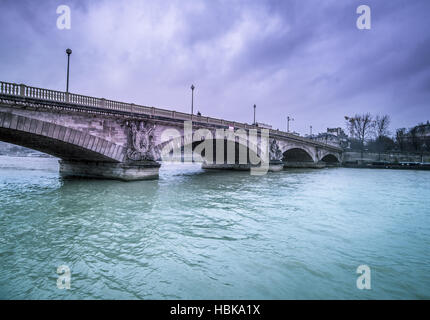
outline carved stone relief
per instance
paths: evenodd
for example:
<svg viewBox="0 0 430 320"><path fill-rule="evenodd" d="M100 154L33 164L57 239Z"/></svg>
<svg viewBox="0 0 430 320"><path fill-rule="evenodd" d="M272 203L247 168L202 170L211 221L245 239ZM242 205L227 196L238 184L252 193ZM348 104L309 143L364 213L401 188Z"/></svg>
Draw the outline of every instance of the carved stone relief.
<svg viewBox="0 0 430 320"><path fill-rule="evenodd" d="M155 146L155 139L154 135L155 125L144 121L133 121L128 124L129 130L129 140L128 144L127 157L129 160L140 161L145 160L149 161L153 161L157 160L157 149Z"/></svg>
<svg viewBox="0 0 430 320"><path fill-rule="evenodd" d="M282 161L283 155L282 150L280 149L278 141L277 141L274 139L272 139L270 143L270 160L273 161Z"/></svg>

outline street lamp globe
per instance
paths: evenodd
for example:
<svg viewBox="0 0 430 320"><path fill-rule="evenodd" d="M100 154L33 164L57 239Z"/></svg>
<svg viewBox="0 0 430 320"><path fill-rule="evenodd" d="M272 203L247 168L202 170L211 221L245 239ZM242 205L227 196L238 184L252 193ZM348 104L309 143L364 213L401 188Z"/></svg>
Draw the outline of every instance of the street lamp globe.
<svg viewBox="0 0 430 320"><path fill-rule="evenodd" d="M194 90L195 88L195 86L193 85L191 85L191 90Z"/></svg>
<svg viewBox="0 0 430 320"><path fill-rule="evenodd" d="M73 51L69 48L66 49L67 57L67 78L66 82L67 80L66 87L66 93L70 92L69 91L69 68L70 60L70 56L72 52Z"/></svg>

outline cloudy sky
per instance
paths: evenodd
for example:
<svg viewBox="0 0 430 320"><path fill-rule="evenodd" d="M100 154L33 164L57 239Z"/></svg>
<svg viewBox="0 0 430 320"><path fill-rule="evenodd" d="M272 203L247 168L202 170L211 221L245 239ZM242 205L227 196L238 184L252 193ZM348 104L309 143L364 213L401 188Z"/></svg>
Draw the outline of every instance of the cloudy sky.
<svg viewBox="0 0 430 320"><path fill-rule="evenodd" d="M46 1L0 0L0 80L65 91L66 61L65 48L72 48L70 91L82 94L139 104L190 112L191 84L195 85L195 109L205 115L250 123L253 121L253 104L257 104L257 121L273 124L273 128L286 129L286 116L295 118L292 129L303 134L308 133L310 124L316 131L325 131L327 127L344 126L344 116L358 113L389 114L392 118L391 131L398 127L409 127L430 119L430 0L363 0L357 1L275 0L138 0ZM357 7L363 3L371 7L371 30L360 30L356 28ZM71 10L71 30L57 29L58 5L68 5Z"/></svg>

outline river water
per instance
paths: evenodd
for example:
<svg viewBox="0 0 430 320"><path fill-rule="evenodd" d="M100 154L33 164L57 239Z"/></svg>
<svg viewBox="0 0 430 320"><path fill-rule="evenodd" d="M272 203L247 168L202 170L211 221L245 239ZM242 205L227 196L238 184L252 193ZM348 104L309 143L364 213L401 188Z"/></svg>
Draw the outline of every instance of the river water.
<svg viewBox="0 0 430 320"><path fill-rule="evenodd" d="M22 158L0 157L0 298L5 299L393 299L430 299L430 172L339 168L290 170L257 177L245 172L205 172L196 164L162 164L159 181L127 182L96 180L64 180L59 177L57 160L52 158ZM359 275L355 272L360 264L370 267L371 290L358 290L356 283ZM71 271L70 290L57 288L57 268L65 264Z"/></svg>

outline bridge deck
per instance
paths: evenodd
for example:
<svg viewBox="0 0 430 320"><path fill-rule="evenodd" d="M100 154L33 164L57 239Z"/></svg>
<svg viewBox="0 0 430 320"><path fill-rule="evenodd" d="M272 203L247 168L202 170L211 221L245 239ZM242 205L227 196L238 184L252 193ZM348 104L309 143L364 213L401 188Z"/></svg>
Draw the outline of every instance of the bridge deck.
<svg viewBox="0 0 430 320"><path fill-rule="evenodd" d="M93 97L41 88L33 87L22 84L18 84L0 81L0 96L7 98L35 99L40 101L60 103L69 105L86 107L115 112L143 115L166 118L175 120L192 121L216 126L240 128L248 130L251 129L262 129L256 126L244 123L196 115L170 110L115 101L102 98ZM299 141L337 151L342 152L341 148L332 145L302 137L287 132L271 129L269 131L270 135L280 137L291 140Z"/></svg>

